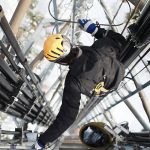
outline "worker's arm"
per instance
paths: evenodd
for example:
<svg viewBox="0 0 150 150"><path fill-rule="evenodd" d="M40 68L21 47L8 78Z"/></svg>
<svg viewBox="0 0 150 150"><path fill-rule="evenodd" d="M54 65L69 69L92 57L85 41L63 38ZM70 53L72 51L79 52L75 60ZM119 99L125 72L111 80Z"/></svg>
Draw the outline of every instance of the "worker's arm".
<svg viewBox="0 0 150 150"><path fill-rule="evenodd" d="M92 20L84 19L79 19L78 21L81 28L88 33L89 33L94 36L98 39L104 37L106 32L106 30L102 28L101 28L96 24L91 21Z"/></svg>
<svg viewBox="0 0 150 150"><path fill-rule="evenodd" d="M103 28L99 28L101 27L99 25L94 23L90 20L86 19L79 19L78 21L82 29L88 33L89 33L95 37L97 39L99 39L107 36L108 38L112 39L115 43L119 45L120 47L121 48L125 46L126 42L125 38L120 34L115 32L111 30L108 31Z"/></svg>
<svg viewBox="0 0 150 150"><path fill-rule="evenodd" d="M75 120L78 113L80 102L81 95L80 91L80 87L78 81L73 77L68 74L66 78L64 91L63 94L63 98L61 107L59 112L57 116L52 125L47 129L45 133L44 133L40 136L39 141L40 142L44 144L49 143L47 142L52 142L58 138L64 131L68 129Z"/></svg>

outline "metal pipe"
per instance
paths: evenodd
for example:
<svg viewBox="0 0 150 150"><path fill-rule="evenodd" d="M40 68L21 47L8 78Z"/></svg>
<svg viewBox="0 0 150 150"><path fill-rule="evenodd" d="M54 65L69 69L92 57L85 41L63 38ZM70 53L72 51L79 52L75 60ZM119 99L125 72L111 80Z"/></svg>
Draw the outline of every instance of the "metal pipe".
<svg viewBox="0 0 150 150"><path fill-rule="evenodd" d="M108 108L106 109L108 110L122 102L126 100L130 97L142 90L150 85L150 81L147 82L139 87L134 91L132 92L128 95L124 97L119 101L118 101L114 104L112 105Z"/></svg>
<svg viewBox="0 0 150 150"><path fill-rule="evenodd" d="M124 0L122 0L121 5L120 3L119 7L116 12L111 22L111 26L113 24L115 19L119 12L124 2ZM109 28L106 32L105 37L108 33L109 32ZM108 27L110 28L112 26Z"/></svg>
<svg viewBox="0 0 150 150"><path fill-rule="evenodd" d="M22 114L21 113L17 111L12 108L8 107L10 108L7 108L6 113L8 113L14 116L21 118L22 116Z"/></svg>
<svg viewBox="0 0 150 150"><path fill-rule="evenodd" d="M143 127L145 130L150 130L150 126L148 126L144 120L140 115L140 113L138 113L138 112L132 105L128 99L125 99L127 100L123 102L126 104L126 105L130 110L133 114ZM117 92L117 93L120 97L120 98L124 97L124 96L123 92L119 91L121 92ZM125 89L130 91L130 87L125 86Z"/></svg>
<svg viewBox="0 0 150 150"><path fill-rule="evenodd" d="M132 105L129 101L130 100L128 100L124 101L124 102L130 110L134 115L136 118L138 120L145 130L150 130L150 126L148 126L140 115L137 111Z"/></svg>
<svg viewBox="0 0 150 150"><path fill-rule="evenodd" d="M139 91L139 93L138 93L140 98L143 105L143 107L146 113L149 120L150 122L150 104L146 97L144 92L143 91ZM133 80L136 87L137 89L140 85L139 83L138 85L137 79L134 78Z"/></svg>
<svg viewBox="0 0 150 150"><path fill-rule="evenodd" d="M14 13L11 19L10 24L12 30L15 35L17 34L18 30L19 27L22 21L22 20L24 17L29 7L32 2L32 0L20 0Z"/></svg>
<svg viewBox="0 0 150 150"><path fill-rule="evenodd" d="M53 4L54 12L54 17L58 18L57 6L56 1L57 0L53 0ZM57 19L56 21L55 19L56 32L57 34L59 32L58 23Z"/></svg>
<svg viewBox="0 0 150 150"><path fill-rule="evenodd" d="M2 73L3 71L5 75L6 74L9 79L14 83L17 84L18 83L18 79L15 74L9 67L7 63L0 57L0 67L2 71L3 69ZM18 70L17 68L16 72ZM1 43L1 42L0 41L0 43ZM4 50L5 50L5 49L4 48Z"/></svg>
<svg viewBox="0 0 150 150"><path fill-rule="evenodd" d="M39 62L44 58L43 49L34 59L30 64L30 66L32 69L36 67Z"/></svg>
<svg viewBox="0 0 150 150"><path fill-rule="evenodd" d="M11 104L12 102L12 100L10 100L10 93L8 96L8 92L0 87L0 97L2 100L3 101L5 102L3 103Z"/></svg>
<svg viewBox="0 0 150 150"><path fill-rule="evenodd" d="M112 20L111 24L113 24L115 19L119 12L124 2L124 0L122 0L122 1L117 10Z"/></svg>
<svg viewBox="0 0 150 150"><path fill-rule="evenodd" d="M25 57L24 56L21 50L19 45L18 44L16 39L7 21L4 15L3 15L0 21L0 24L7 37L7 38L14 50L18 56L18 58L21 63L25 68L30 76L33 82L33 83L37 84L37 81L33 73L32 73L30 68ZM3 11L2 8L3 7L0 7L0 11L1 15Z"/></svg>
<svg viewBox="0 0 150 150"><path fill-rule="evenodd" d="M111 18L110 13L107 8L107 4L106 6L103 0L100 0L100 3L104 10L104 12L109 23L112 30L115 31L115 27L112 26L112 22Z"/></svg>
<svg viewBox="0 0 150 150"><path fill-rule="evenodd" d="M34 43L38 40L40 36L39 36L43 27L43 25L46 19L43 19L38 26L32 35L29 37L28 38L26 42L26 44L24 48L23 47L23 52L25 55L26 56L29 52L29 51L32 47Z"/></svg>
<svg viewBox="0 0 150 150"><path fill-rule="evenodd" d="M76 0L73 0L73 21L75 21L75 17L76 9ZM74 22L72 25L72 42L73 44L74 36Z"/></svg>
<svg viewBox="0 0 150 150"><path fill-rule="evenodd" d="M6 35L8 40L13 48L17 55L19 60L23 66L26 70L31 79L35 85L37 87L38 91L42 97L44 101L46 100L44 96L43 92L42 92L38 82L35 77L31 69L28 64L26 59L21 51L21 50L16 40L15 36L14 36L12 31L5 17L3 12L2 7L0 7L0 11L1 17L0 24L3 30ZM26 81L27 85L28 83L30 88L31 82L29 85L28 81L24 75L22 74L21 69L20 70L19 74L20 74L24 81ZM33 89L31 86L31 90Z"/></svg>
<svg viewBox="0 0 150 150"><path fill-rule="evenodd" d="M16 71L17 73L19 70L19 68L16 64L12 58L12 55L8 52L8 48L5 47L2 41L0 41L0 43L1 49L4 54L12 65L13 67ZM1 60L4 61L3 59ZM6 62L4 62L4 63L5 63ZM1 64L1 63L0 62L0 64ZM7 68L8 68L8 67L7 66ZM10 70L10 69L9 68L9 70ZM16 77L15 76L15 78L16 78Z"/></svg>
<svg viewBox="0 0 150 150"><path fill-rule="evenodd" d="M0 74L0 85L3 87L1 88L5 88L5 90L12 93L14 90L13 86L6 80L8 79L4 79L6 78Z"/></svg>
<svg viewBox="0 0 150 150"><path fill-rule="evenodd" d="M140 57L138 60L134 61L134 65L132 65L131 69L130 67L130 72L129 72L125 75L128 76L132 70L133 70L135 66L139 64L141 59L143 59L149 52L150 48L150 44L148 44L145 48L140 51L144 51L145 49L145 51ZM131 63L133 60L134 59L130 60L130 64L129 61L127 65L126 63L126 66L130 66L128 65L131 64ZM138 56L138 54L135 55ZM134 58L135 58L135 57L134 56Z"/></svg>
<svg viewBox="0 0 150 150"><path fill-rule="evenodd" d="M1 134L20 134L20 132L18 131L13 131L1 130Z"/></svg>
<svg viewBox="0 0 150 150"><path fill-rule="evenodd" d="M107 111L111 109L111 108L117 105L123 101L127 100L127 99L140 91L150 85L150 81L148 81L148 82L139 87L134 91L128 95L124 97L123 96L121 100L116 102L116 103L111 105L111 106L104 110ZM78 117L74 123L71 127L72 128L73 128L87 115L87 109L83 109L85 110L81 111ZM98 104L100 100L104 99L102 97L98 99L94 98L92 98L91 101L95 101L96 99L97 103L93 103L96 105L92 105L93 107L88 106L87 108L91 108L88 110L89 113L90 111L90 110ZM103 114L101 113L97 114L99 115Z"/></svg>
<svg viewBox="0 0 150 150"><path fill-rule="evenodd" d="M16 107L22 111L24 113L28 112L27 111L27 108L18 102L15 102L14 105Z"/></svg>
<svg viewBox="0 0 150 150"><path fill-rule="evenodd" d="M18 43L17 42L15 37L10 27L10 26L7 21L4 15L4 13L1 6L0 7L0 13L1 15L0 24L4 32L7 37L8 40L18 56L19 59L21 63L24 63L26 59L24 57L22 53Z"/></svg>
<svg viewBox="0 0 150 150"><path fill-rule="evenodd" d="M101 108L102 113L105 118L109 123L111 127L114 127L114 125L109 118L106 113L106 112L103 107L102 102L99 106L100 110Z"/></svg>
<svg viewBox="0 0 150 150"><path fill-rule="evenodd" d="M40 75L39 75L41 79L41 80L40 84L41 82L41 86L44 82L46 78L52 71L54 67L55 63L48 63L50 64L45 67L47 68L43 70L43 73L42 71Z"/></svg>
<svg viewBox="0 0 150 150"><path fill-rule="evenodd" d="M142 9L146 3L146 0L142 0L139 6L139 9L142 10ZM127 0L130 1L135 7L137 5L138 1L139 0Z"/></svg>
<svg viewBox="0 0 150 150"><path fill-rule="evenodd" d="M32 99L34 98L34 94L30 91L26 85L25 83L21 88L21 90L20 88L21 92L29 98Z"/></svg>

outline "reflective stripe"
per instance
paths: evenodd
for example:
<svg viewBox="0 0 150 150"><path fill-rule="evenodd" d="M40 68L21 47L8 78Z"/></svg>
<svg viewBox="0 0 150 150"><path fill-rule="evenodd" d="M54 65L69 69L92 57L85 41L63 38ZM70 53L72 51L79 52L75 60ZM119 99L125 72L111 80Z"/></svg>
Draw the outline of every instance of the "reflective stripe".
<svg viewBox="0 0 150 150"><path fill-rule="evenodd" d="M93 25L93 22L92 21L88 21L84 26L85 32L92 23Z"/></svg>
<svg viewBox="0 0 150 150"><path fill-rule="evenodd" d="M84 30L87 31L88 27L92 24L94 23L92 21L88 21L84 26ZM98 29L96 26L95 30L91 33L91 35L95 35L97 33Z"/></svg>
<svg viewBox="0 0 150 150"><path fill-rule="evenodd" d="M96 34L98 30L97 26L92 34L91 33L92 36Z"/></svg>

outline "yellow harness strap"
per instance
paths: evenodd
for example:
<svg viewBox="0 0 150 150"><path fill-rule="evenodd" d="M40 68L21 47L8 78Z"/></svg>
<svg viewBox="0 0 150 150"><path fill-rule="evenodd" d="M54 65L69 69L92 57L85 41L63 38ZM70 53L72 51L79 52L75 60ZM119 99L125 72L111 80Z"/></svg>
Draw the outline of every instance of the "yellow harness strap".
<svg viewBox="0 0 150 150"><path fill-rule="evenodd" d="M94 89L94 91L96 95L101 95L99 94L104 93L108 92L108 90L104 88L104 82L102 81L103 82L99 82Z"/></svg>

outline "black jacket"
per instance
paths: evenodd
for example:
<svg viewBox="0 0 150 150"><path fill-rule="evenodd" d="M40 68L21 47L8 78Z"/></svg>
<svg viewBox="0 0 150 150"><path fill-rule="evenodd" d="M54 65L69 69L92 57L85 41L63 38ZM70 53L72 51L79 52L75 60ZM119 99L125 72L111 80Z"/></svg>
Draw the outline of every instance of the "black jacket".
<svg viewBox="0 0 150 150"><path fill-rule="evenodd" d="M68 73L66 78L64 90L63 95L62 105L58 114L55 121L53 123L46 131L46 132L41 135L39 139L41 143L45 144L45 143L54 141L56 139L74 122L78 113L80 103L81 93L85 94L90 97L91 93L91 92L95 85L104 79L104 76L106 76L105 81L105 88L109 90L112 89L116 89L118 86L124 75L124 67L119 61L119 55L120 51L124 48L125 44L126 41L125 41L124 37L119 34L112 31L109 31L106 37L104 36L106 32L106 30L100 28L95 36L98 40L94 42L94 43L91 47L83 46L80 47L82 51L82 55L71 63L69 67L70 69Z"/></svg>

